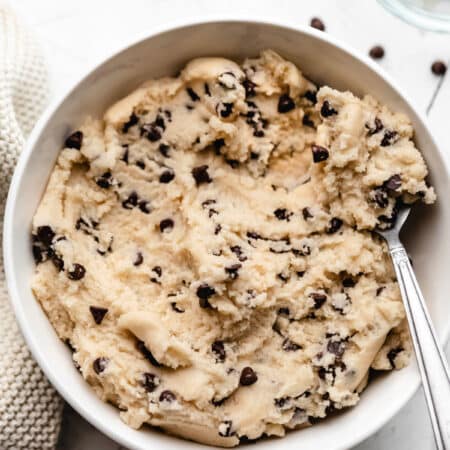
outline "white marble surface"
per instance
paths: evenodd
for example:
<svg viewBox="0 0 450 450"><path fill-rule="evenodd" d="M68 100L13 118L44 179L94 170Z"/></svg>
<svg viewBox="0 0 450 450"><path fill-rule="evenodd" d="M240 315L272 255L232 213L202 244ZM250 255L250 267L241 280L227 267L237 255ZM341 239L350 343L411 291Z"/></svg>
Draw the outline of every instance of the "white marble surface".
<svg viewBox="0 0 450 450"><path fill-rule="evenodd" d="M322 17L327 27L327 31L366 53L373 44L382 44L386 50L386 57L379 63L397 79L419 108L427 112L432 129L440 144L450 158L450 138L448 134L448 106L450 102L450 72L443 80L430 73L430 64L436 59L450 60L450 36L427 33L414 28L389 15L373 0L244 0L129 0L122 2L111 0L10 0L14 7L35 31L45 50L51 74L52 90L54 96L76 81L80 75L112 50L118 48L135 35L141 34L159 24L167 23L185 17L198 17L204 14L230 16L235 12L252 17L272 17L290 24L307 24L312 16ZM359 450L397 449L402 450L428 450L433 448L432 436L422 392L420 390L400 413L377 433L355 448ZM97 431L67 406L65 411L63 425L58 450L118 450L122 448Z"/></svg>

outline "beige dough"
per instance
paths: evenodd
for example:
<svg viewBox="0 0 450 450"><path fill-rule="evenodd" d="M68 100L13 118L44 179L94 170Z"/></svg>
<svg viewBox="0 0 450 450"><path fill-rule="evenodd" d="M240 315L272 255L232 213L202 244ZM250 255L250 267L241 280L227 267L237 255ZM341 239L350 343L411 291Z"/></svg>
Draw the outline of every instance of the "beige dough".
<svg viewBox="0 0 450 450"><path fill-rule="evenodd" d="M371 230L376 226L392 226L399 200L434 202L434 191L425 184L427 168L412 140L413 128L405 115L393 113L368 96L363 99L324 86L318 91L295 66L269 50L241 65L222 58L200 58L189 63L179 77L150 81L110 108L102 120L90 119L68 138L53 171L33 224L33 250L37 265L32 288L60 337L70 345L77 368L100 397L118 406L123 421L138 429L144 422L200 442L229 447L265 435L283 436L286 430L305 426L335 410L355 405L367 382L369 369L387 370L407 365L410 348L400 296L385 244Z"/></svg>

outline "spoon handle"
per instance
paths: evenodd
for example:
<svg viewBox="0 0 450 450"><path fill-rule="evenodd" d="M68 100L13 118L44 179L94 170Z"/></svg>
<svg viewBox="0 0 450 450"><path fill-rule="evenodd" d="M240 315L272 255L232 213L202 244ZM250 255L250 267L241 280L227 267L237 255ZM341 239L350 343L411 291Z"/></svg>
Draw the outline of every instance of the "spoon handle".
<svg viewBox="0 0 450 450"><path fill-rule="evenodd" d="M403 245L397 242L390 250L405 308L419 369L421 374L422 382L436 441L436 445L439 450L450 450L450 378L448 365L438 340L417 281Z"/></svg>

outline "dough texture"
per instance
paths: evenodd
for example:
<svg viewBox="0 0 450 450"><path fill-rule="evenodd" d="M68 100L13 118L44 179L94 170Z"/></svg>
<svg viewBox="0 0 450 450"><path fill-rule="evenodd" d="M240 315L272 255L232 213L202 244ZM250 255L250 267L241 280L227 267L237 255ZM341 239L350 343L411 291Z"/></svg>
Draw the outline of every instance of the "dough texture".
<svg viewBox="0 0 450 450"><path fill-rule="evenodd" d="M77 368L100 397L118 406L122 420L136 429L147 423L184 437L212 445L231 446L266 435L284 436L286 430L306 426L336 410L355 405L368 380L369 370L399 369L408 363L410 346L400 294L384 242L371 230L393 225L400 202L435 201L435 193L426 183L427 168L413 141L413 130L407 116L392 112L368 95L362 99L328 87L316 88L296 66L269 50L241 65L223 58L202 58L191 61L178 77L150 81L110 108L101 120L90 118L66 140L34 218L32 244L37 266L31 287L60 337L70 345Z"/></svg>

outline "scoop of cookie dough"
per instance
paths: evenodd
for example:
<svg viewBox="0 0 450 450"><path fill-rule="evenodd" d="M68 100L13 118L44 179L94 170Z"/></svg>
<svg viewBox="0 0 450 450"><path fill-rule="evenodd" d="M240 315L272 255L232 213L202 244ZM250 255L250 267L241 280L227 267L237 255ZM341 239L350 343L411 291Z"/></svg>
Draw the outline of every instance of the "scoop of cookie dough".
<svg viewBox="0 0 450 450"><path fill-rule="evenodd" d="M265 435L283 436L287 430L306 426L332 412L356 404L372 369L387 370L407 365L410 347L399 290L384 242L371 232L375 226L393 226L399 202L434 202L435 194L425 181L427 167L412 140L413 130L407 117L392 112L369 96L363 99L325 87L318 90L296 66L269 50L241 65L222 58L201 58L190 62L178 77L150 81L110 108L102 120L89 119L66 140L33 221L32 246L37 265L32 288L61 339L70 344L76 366L101 399L117 405L124 421L136 429L146 422L172 433L207 444L229 446Z"/></svg>

